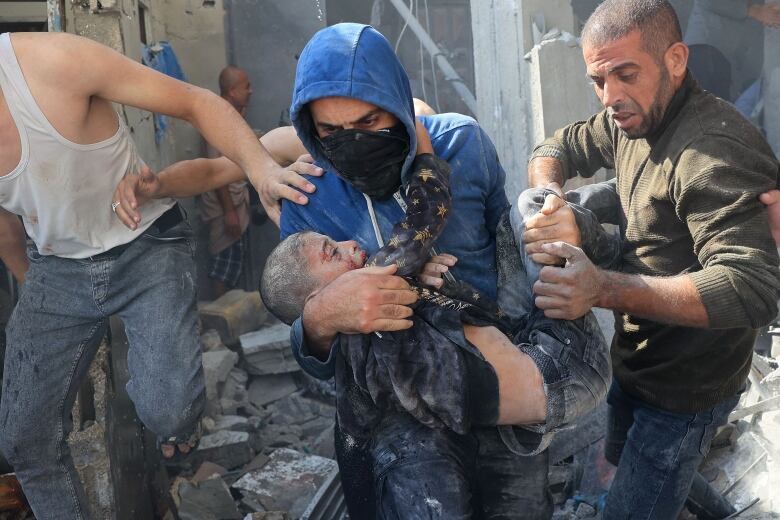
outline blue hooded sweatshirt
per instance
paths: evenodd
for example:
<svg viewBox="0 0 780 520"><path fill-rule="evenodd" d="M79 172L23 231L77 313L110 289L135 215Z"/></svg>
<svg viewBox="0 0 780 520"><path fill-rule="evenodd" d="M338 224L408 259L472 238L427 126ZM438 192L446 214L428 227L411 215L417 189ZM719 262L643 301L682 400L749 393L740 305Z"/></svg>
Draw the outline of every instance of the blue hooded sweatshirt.
<svg viewBox="0 0 780 520"><path fill-rule="evenodd" d="M321 149L307 104L323 97L350 97L375 105L395 115L411 137L411 146L402 171L403 183L416 153L416 140L412 94L407 75L390 44L379 32L367 25L344 23L325 28L313 36L300 55L290 115L297 134L318 165L326 171L322 177L308 178L317 188L306 206L283 201L280 227L282 239L298 231L313 230L339 241L355 239L370 256L380 247L364 195L338 176ZM473 118L457 114L443 114L420 118L430 135L435 154L448 162L452 170L450 178L453 204L449 219L435 247L437 252L453 254L459 261L451 271L456 278L468 282L495 299L497 292L497 275L495 257L495 231L500 217L509 205L504 191L505 175L491 141ZM301 319L293 324L291 335L293 352L303 368L315 377L328 378L333 375L335 348L325 364L309 355L304 340ZM403 218L404 211L394 198L384 201L372 200L379 229L386 239L393 225Z"/></svg>

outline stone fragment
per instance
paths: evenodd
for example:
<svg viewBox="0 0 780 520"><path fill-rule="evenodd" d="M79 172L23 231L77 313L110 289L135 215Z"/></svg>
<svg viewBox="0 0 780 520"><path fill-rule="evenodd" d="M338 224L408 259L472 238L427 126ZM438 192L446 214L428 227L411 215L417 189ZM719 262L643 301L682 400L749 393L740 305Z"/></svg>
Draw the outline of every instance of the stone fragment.
<svg viewBox="0 0 780 520"><path fill-rule="evenodd" d="M199 305L199 313L203 329L215 329L219 334L223 343L227 345L236 342L241 334L260 328L267 318L268 313L263 304L257 291L247 292L239 289L229 291L215 301Z"/></svg>
<svg viewBox="0 0 780 520"><path fill-rule="evenodd" d="M178 507L178 515L181 520L239 520L243 518L237 508L229 489L220 477L204 480L198 484L193 484L183 481L179 483L178 492L181 502Z"/></svg>
<svg viewBox="0 0 780 520"><path fill-rule="evenodd" d="M225 468L217 464L207 461L201 464L199 468L191 479L191 482L197 484L210 478L216 475L220 477L228 472Z"/></svg>
<svg viewBox="0 0 780 520"><path fill-rule="evenodd" d="M336 467L336 462L330 459L306 454L290 449L278 449L271 453L269 461L261 469L249 472L233 484L233 488L253 497L267 510L275 510L288 511L292 517L299 518L321 485Z"/></svg>
<svg viewBox="0 0 780 520"><path fill-rule="evenodd" d="M585 518L591 518L596 516L596 509L590 505L582 501L577 508L576 513L576 518L580 519Z"/></svg>
<svg viewBox="0 0 780 520"><path fill-rule="evenodd" d="M236 353L226 349L204 352L203 355L203 366L206 391L206 413L213 416L222 412L219 403L219 397L220 389L238 360L238 356Z"/></svg>
<svg viewBox="0 0 780 520"><path fill-rule="evenodd" d="M289 335L290 327L282 323L244 334L240 338L241 348L249 373L257 375L278 374L300 371L300 368L291 352Z"/></svg>
<svg viewBox="0 0 780 520"><path fill-rule="evenodd" d="M200 337L201 348L204 352L224 349L225 347L219 334L216 330L210 329L202 333Z"/></svg>
<svg viewBox="0 0 780 520"><path fill-rule="evenodd" d="M258 512L246 515L243 520L294 520L287 512L277 511L268 511L266 512Z"/></svg>
<svg viewBox="0 0 780 520"><path fill-rule="evenodd" d="M245 432L238 432L223 430L215 433L203 436L196 450L192 455L198 462L209 461L229 469L235 468L244 465L252 459L252 454L249 443L249 434Z"/></svg>
<svg viewBox="0 0 780 520"><path fill-rule="evenodd" d="M276 401L293 393L298 389L294 380L290 374L272 374L254 378L249 386L248 393L249 401L255 406L260 407L272 402Z"/></svg>
<svg viewBox="0 0 780 520"><path fill-rule="evenodd" d="M224 430L244 432L249 432L252 428L248 418L236 415L223 415L217 417L209 427L210 432L214 432Z"/></svg>

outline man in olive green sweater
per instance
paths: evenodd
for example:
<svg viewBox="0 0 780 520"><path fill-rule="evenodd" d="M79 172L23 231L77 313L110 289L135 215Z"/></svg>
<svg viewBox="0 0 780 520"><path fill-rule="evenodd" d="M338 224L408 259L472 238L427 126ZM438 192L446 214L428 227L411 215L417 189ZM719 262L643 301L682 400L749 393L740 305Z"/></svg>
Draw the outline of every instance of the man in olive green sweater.
<svg viewBox="0 0 780 520"><path fill-rule="evenodd" d="M536 148L529 164L530 186L561 185L568 177L591 175L601 168L615 169L613 222L620 226L624 248L622 273L597 269L577 247L546 241L554 237L553 214L528 227L529 251L541 260L550 255L567 259L566 267L545 267L535 288L537 305L550 317L573 319L595 306L616 310L616 333L612 348L614 379L608 400L610 416L606 457L618 466L603 518L677 518L716 429L725 422L745 384L750 367L755 330L776 318L780 283L777 252L759 195L778 186L778 162L762 135L727 103L701 90L687 70L687 52L674 11L666 0L607 0L598 7L583 29L582 42L587 71L606 110L586 120L564 128Z"/></svg>

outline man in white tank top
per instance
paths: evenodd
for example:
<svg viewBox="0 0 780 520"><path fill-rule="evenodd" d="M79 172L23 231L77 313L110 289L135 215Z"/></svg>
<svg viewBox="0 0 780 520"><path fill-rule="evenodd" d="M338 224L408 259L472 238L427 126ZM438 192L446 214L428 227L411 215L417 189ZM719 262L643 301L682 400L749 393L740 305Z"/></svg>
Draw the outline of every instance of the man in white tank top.
<svg viewBox="0 0 780 520"><path fill-rule="evenodd" d="M8 326L8 342L0 407L0 449L15 469L37 519L89 519L87 503L65 441L71 429L70 410L111 315L118 314L124 322L130 343L128 358L130 377L127 389L143 422L160 437L182 442L192 434L202 411L204 386L197 329L196 286L192 231L172 199L155 201L127 229L112 211L124 209L110 198L115 187L127 172L135 174L144 166L124 122L111 103L125 104L187 120L217 149L240 166L257 189L270 216L278 219L279 197L305 203L305 197L286 183L311 191L309 183L275 163L234 108L214 93L164 76L90 40L66 34L0 34L0 222L2 257L19 278L26 277L15 312ZM34 244L28 248L29 268L22 256L18 214Z"/></svg>

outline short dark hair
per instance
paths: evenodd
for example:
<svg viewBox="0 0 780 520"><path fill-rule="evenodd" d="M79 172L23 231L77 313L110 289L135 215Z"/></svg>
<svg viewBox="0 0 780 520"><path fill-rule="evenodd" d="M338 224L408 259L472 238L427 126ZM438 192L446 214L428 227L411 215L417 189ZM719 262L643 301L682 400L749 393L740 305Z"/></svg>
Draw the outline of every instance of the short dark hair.
<svg viewBox="0 0 780 520"><path fill-rule="evenodd" d="M314 234L310 231L303 231L289 236L273 249L267 260L262 273L259 289L262 300L268 311L281 321L289 325L302 314L306 298L319 287L320 283L312 274L307 264L303 251L307 237Z"/></svg>
<svg viewBox="0 0 780 520"><path fill-rule="evenodd" d="M234 65L228 65L220 71L219 80L220 95L225 96L228 92L239 80L242 74L246 74L244 70Z"/></svg>
<svg viewBox="0 0 780 520"><path fill-rule="evenodd" d="M660 63L666 51L672 44L682 41L682 33L678 17L671 4L666 0L605 0L596 9L586 22L582 32L582 44L600 46L624 37L636 29L640 30L644 50Z"/></svg>

